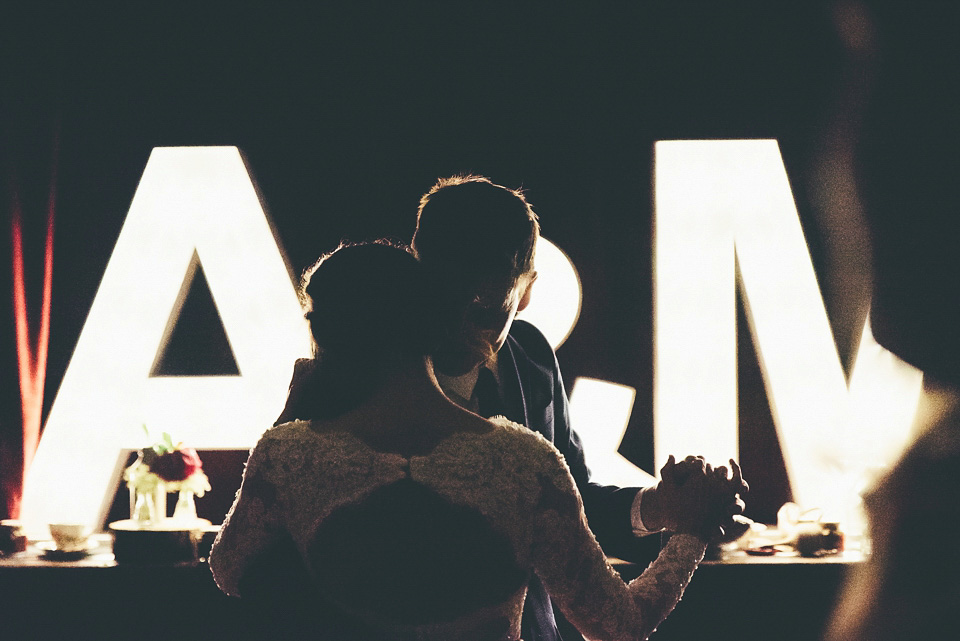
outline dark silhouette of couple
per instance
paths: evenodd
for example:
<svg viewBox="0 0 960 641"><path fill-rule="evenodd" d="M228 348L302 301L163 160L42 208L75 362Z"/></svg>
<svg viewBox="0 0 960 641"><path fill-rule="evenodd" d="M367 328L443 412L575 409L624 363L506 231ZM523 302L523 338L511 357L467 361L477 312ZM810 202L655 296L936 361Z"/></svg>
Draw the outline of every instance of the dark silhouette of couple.
<svg viewBox="0 0 960 641"><path fill-rule="evenodd" d="M297 361L286 408L250 453L240 491L212 550L209 564L222 591L251 601L251 610L269 621L269 634L329 639L560 640L556 616L562 616L591 639L644 639L676 605L710 541L735 534L733 515L742 512L746 485L737 466L714 468L698 457L667 461L657 486L642 489L604 486L591 481L578 435L569 426L567 399L555 354L539 330L514 316L528 304L536 279L534 257L539 231L538 218L522 194L475 175L440 180L421 200L411 248L383 241L341 246L307 270L302 283L303 300L316 347L314 358ZM619 555L625 540L664 530L674 533L655 561L635 580L626 584L606 561L605 552Z"/></svg>

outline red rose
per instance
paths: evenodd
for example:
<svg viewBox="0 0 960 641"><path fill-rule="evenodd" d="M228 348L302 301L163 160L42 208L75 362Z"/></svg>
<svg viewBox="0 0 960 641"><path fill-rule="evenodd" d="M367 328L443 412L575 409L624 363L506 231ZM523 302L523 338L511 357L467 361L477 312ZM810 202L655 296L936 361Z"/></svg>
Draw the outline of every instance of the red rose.
<svg viewBox="0 0 960 641"><path fill-rule="evenodd" d="M193 448L183 448L162 454L155 459L150 465L150 471L156 474L162 479L169 482L183 481L202 468L201 460Z"/></svg>

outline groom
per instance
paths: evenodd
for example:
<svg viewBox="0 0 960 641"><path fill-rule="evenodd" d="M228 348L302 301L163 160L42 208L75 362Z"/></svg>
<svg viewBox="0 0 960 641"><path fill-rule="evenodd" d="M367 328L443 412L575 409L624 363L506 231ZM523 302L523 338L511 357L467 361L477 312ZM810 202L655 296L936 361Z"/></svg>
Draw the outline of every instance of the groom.
<svg viewBox="0 0 960 641"><path fill-rule="evenodd" d="M662 486L622 488L592 483L579 437L569 424L568 402L556 357L545 337L532 325L514 317L527 306L537 275L532 265L540 227L536 215L521 192L500 186L481 176L459 176L441 180L421 199L412 249L436 280L435 288L444 299L445 326L452 328L433 357L436 376L446 396L464 407L486 417L501 415L540 433L554 444L564 456L582 496L589 524L607 554L628 558L636 551L635 536L672 529L677 519L677 508L663 492ZM526 641L561 640L555 615L548 595L535 576L528 591L521 634ZM737 476L731 498L731 512L741 511L743 505L735 493L747 491Z"/></svg>

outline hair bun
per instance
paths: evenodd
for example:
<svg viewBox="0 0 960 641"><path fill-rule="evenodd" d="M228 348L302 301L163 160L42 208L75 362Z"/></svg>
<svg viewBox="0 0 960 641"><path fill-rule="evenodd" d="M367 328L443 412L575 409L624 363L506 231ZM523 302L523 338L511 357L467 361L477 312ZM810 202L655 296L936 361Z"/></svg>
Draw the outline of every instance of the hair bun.
<svg viewBox="0 0 960 641"><path fill-rule="evenodd" d="M320 259L305 275L303 290L311 306L306 315L317 346L323 354L339 353L358 356L373 351L422 355L428 352L427 338L431 316L427 288L419 263L406 247L384 241L343 246Z"/></svg>

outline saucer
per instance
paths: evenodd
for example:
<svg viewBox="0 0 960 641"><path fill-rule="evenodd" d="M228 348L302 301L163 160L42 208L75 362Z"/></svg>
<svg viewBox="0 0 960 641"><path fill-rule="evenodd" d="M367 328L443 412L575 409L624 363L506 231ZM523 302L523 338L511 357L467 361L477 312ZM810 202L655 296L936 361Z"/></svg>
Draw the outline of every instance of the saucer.
<svg viewBox="0 0 960 641"><path fill-rule="evenodd" d="M96 541L92 540L85 541L84 547L74 550L60 550L53 541L38 541L34 546L41 550L40 558L56 561L72 561L82 559L88 556L91 550L95 549L98 545Z"/></svg>

